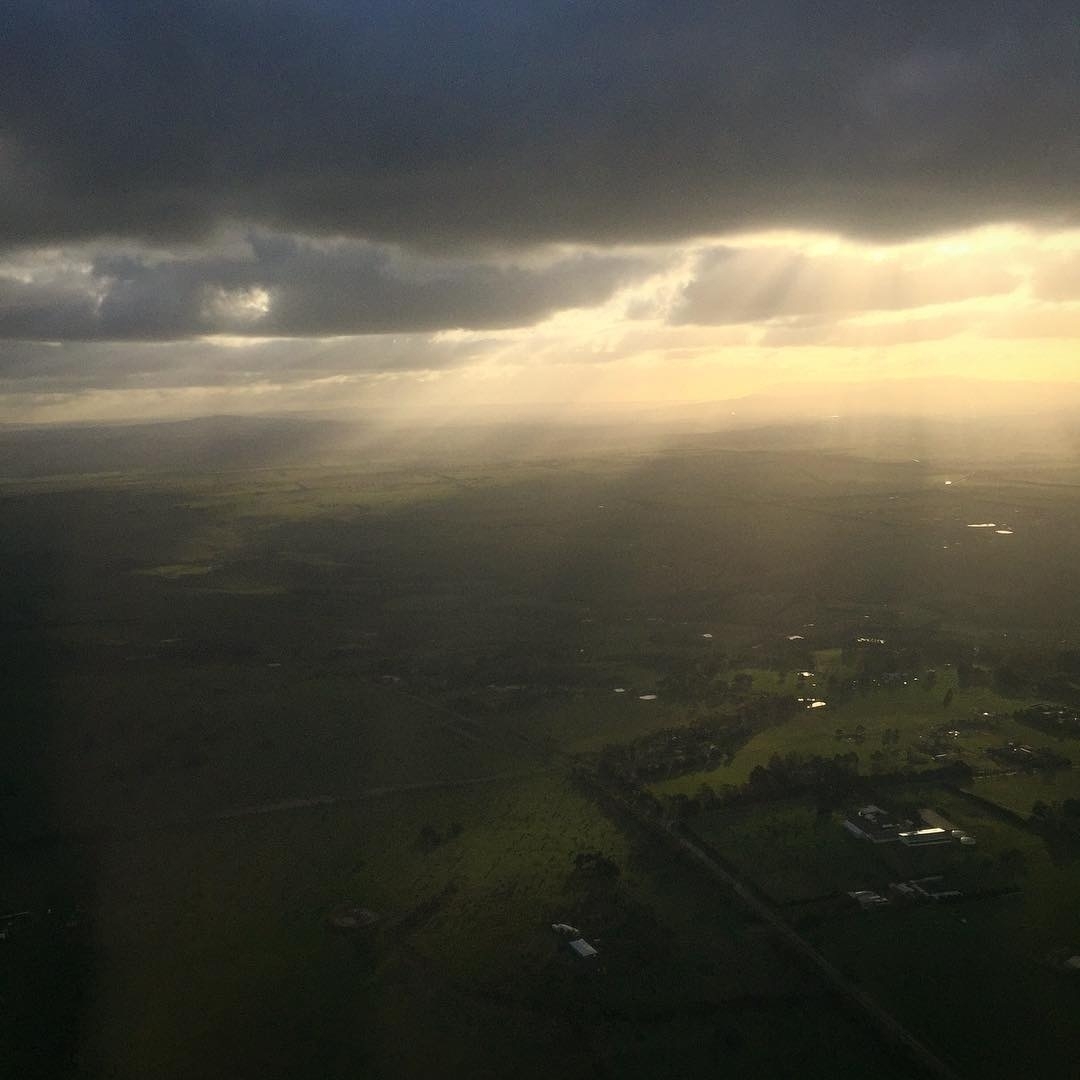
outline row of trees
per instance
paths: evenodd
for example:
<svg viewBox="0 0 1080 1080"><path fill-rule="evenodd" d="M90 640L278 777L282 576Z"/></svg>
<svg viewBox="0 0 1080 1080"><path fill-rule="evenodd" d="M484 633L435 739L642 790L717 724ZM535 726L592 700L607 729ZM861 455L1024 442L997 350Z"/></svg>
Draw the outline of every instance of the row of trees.
<svg viewBox="0 0 1080 1080"><path fill-rule="evenodd" d="M860 773L860 757L856 751L831 756L807 756L795 752L774 755L767 764L754 767L745 784L700 785L694 794L655 795L631 770L605 768L597 761L597 772L606 787L617 792L644 813L669 821L681 821L726 805L762 802L795 796L813 797L820 813L827 813L863 798L871 798L882 783L903 782L916 775L923 779L932 778L958 784L971 782L972 769L963 762L953 761L929 772L916 763L908 762L887 772L879 766L871 777ZM593 772L582 764L581 777L586 780Z"/></svg>
<svg viewBox="0 0 1080 1080"><path fill-rule="evenodd" d="M1059 802L1036 801L1032 806L1031 821L1037 825L1080 836L1080 799L1070 798Z"/></svg>
<svg viewBox="0 0 1080 1080"><path fill-rule="evenodd" d="M755 695L741 702L729 712L711 710L690 726L660 730L628 743L610 744L600 752L596 765L598 772L608 776L619 776L636 783L653 781L710 769L723 764L730 764L738 750L758 731L786 722L799 712L800 706L794 697L779 695Z"/></svg>

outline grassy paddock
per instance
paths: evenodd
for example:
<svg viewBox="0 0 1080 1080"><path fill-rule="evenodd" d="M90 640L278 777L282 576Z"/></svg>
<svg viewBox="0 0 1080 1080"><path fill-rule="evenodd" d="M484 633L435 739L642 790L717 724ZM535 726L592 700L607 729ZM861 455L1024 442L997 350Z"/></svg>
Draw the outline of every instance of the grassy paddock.
<svg viewBox="0 0 1080 1080"><path fill-rule="evenodd" d="M990 777L978 781L969 787L972 792L1013 812L1025 816L1029 815L1035 802L1059 803L1067 799L1080 798L1080 766L1067 770L1060 770L1029 775L1021 774Z"/></svg>
<svg viewBox="0 0 1080 1080"><path fill-rule="evenodd" d="M1011 719L1011 713L1034 702L1030 699L1005 698L985 687L958 688L952 671L943 671L931 693L915 682L906 686L874 688L839 705L801 712L787 723L761 731L737 754L734 763L715 770L678 777L653 785L658 792L692 794L702 785L743 784L757 765L765 766L774 754L795 753L828 757L853 751L859 755L861 772L890 771L909 765L917 770L936 767L933 754L944 752L947 760L962 760L978 771L1002 768L984 752L986 748L1012 741L1048 746L1080 764L1080 739L1055 739ZM799 687L799 696L829 696L820 677ZM882 742L885 730L898 730L900 740L893 746ZM954 694L948 709L941 702L950 688ZM956 737L936 734L943 729L958 730ZM1001 719L985 720L984 712ZM856 736L859 725L865 730Z"/></svg>
<svg viewBox="0 0 1080 1080"><path fill-rule="evenodd" d="M1075 1021L1075 988L1044 962L1053 950L1080 941L1080 920L1074 899L1080 894L1080 864L1049 849L1042 839L952 792L942 789L915 788L894 796L933 807L977 838L978 846L963 853L993 866L1019 867L1014 879L1020 891L994 899L977 899L952 905L863 913L852 908L844 918L820 923L810 933L828 952L897 1011L899 1016L955 1056L967 1074L1009 1078L1028 1072L1041 1077L1067 1078L1080 1052L1080 1028Z"/></svg>
<svg viewBox="0 0 1080 1080"><path fill-rule="evenodd" d="M618 1064L621 1075L655 1076L663 1041L682 1030L687 1040L670 1051L695 1071L726 1061L752 1076L771 1058L748 1035L789 1012L792 1001L822 1018L831 1009L814 983L775 954L758 932L680 862L636 835L627 836L590 802L554 776L471 789L395 796L360 806L330 807L208 825L175 833L166 847L157 840L115 842L102 851L94 925L103 964L94 1001L94 1054L116 1077L243 1076L354 1076L358 1061L371 1077L402 1077L439 1075L497 1075L511 1064L518 1075L542 1077L557 1054L563 1076L593 1076L598 1063ZM856 1076L860 1061L877 1061L887 1077L893 1064L868 1035L845 1017L836 1022L844 1072L807 1074ZM345 901L375 909L383 919L369 936L343 938L323 925L328 912ZM577 924L602 952L592 966L576 961L548 926L556 920ZM600 852L620 869L615 879L578 874L571 856L580 851ZM815 1027L788 1024L783 1053L814 1051ZM443 837L434 847L419 840L425 825Z"/></svg>

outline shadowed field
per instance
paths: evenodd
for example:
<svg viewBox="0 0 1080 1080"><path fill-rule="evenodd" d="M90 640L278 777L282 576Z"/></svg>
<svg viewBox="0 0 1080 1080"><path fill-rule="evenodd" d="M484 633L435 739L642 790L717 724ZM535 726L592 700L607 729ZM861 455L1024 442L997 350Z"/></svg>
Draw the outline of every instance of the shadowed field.
<svg viewBox="0 0 1080 1080"><path fill-rule="evenodd" d="M987 749L1028 741L1080 763L1080 737L1049 737L1013 717L1071 679L1063 664L1080 611L1080 574L1067 541L1080 523L1080 471L1072 461L964 461L955 446L938 461L903 446L820 447L786 432L765 449L746 436L690 438L661 450L612 449L566 456L458 454L266 462L221 469L217 461L105 472L20 467L2 480L6 715L4 910L70 910L67 938L42 921L7 974L6 996L25 991L43 942L59 956L32 991L65 1033L54 1074L156 1076L518 1075L617 1076L691 1075L723 1066L745 1076L903 1076L907 1067L713 886L572 783L571 769L615 744L655 757L648 787L660 799L743 786L776 758L854 755L860 777L922 772L956 761L974 772L1003 772ZM913 912L908 948L859 911L813 924L813 941L954 1060L1015 1065L1006 1047L986 1038L985 1053L967 1057L951 1026L900 990L915 971L965 994L964 1031L979 1029L987 973L1077 941L1075 852L956 803L987 843L979 855L1023 852L1022 899L993 900L942 945L956 916ZM836 819L797 799L717 812L710 841L780 905L812 901L890 871L836 840ZM1077 794L1069 771L974 781L978 793L1023 814L1050 787L1057 802ZM743 725L706 768L662 745L726 723ZM1050 1078L1074 1031L1064 1013L1023 1051ZM344 904L379 914L370 933L336 934L326 919ZM597 963L578 962L549 926L566 920L601 949ZM1054 1009L1040 973L1016 977L1015 993ZM826 707L776 706L799 696Z"/></svg>

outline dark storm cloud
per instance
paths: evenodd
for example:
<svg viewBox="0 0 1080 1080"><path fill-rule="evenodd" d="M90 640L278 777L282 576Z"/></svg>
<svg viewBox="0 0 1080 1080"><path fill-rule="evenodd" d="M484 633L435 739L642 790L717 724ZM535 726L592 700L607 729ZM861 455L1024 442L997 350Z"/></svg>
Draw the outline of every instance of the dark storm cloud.
<svg viewBox="0 0 1080 1080"><path fill-rule="evenodd" d="M863 0L690 2L609 0L339 3L271 0L5 0L0 18L0 243L26 245L99 236L192 237L226 219L296 232L346 234L421 246L518 245L547 240L625 241L779 224L831 227L875 235L912 233L999 218L1076 220L1080 195L1079 23L1074 0Z"/></svg>
<svg viewBox="0 0 1080 1080"><path fill-rule="evenodd" d="M203 341L179 341L155 343L75 342L55 343L9 342L0 347L0 393L75 393L87 390L165 390L190 387L245 387L262 381L285 385L341 375L378 375L442 370L484 357L493 342L438 340L419 335L337 338L331 341L258 341L238 349Z"/></svg>
<svg viewBox="0 0 1080 1080"><path fill-rule="evenodd" d="M290 337L430 331L448 328L500 328L532 323L560 308L600 303L620 284L656 265L656 259L580 252L522 265L457 258L418 258L383 246L354 241L323 242L259 233L241 245L242 251L165 256L158 252L99 254L83 265L74 256L68 266L54 258L39 275L5 276L0 265L0 338L46 340L164 340L216 333Z"/></svg>

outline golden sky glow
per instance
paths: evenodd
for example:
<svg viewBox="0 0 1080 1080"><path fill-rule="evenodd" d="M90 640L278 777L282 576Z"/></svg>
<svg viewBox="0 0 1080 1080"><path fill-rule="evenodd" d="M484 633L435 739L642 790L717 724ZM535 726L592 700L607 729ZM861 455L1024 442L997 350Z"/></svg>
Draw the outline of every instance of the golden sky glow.
<svg viewBox="0 0 1080 1080"><path fill-rule="evenodd" d="M520 5L278 3L273 20L250 20L243 5L194 4L163 23L146 4L106 18L97 4L63 5L7 0L15 19L0 102L0 420L108 418L377 406L698 401L748 394L779 384L945 375L1075 381L1080 330L1080 260L1075 3L964 5L940 3L909 19L880 4L651 4ZM107 62L123 44L130 79Z"/></svg>
<svg viewBox="0 0 1080 1080"><path fill-rule="evenodd" d="M999 379L1080 380L1080 231L1041 233L1015 227L999 226L893 246L869 246L818 234L768 233L701 243L675 254L669 269L621 291L601 307L564 311L533 327L497 332L452 332L439 337L484 345L482 358L422 383L420 397L455 400L697 401L737 396L787 381L840 380L955 375ZM750 300L769 293L778 313L732 315L718 325L672 324L671 315L694 276L695 261L718 244L747 253L769 252L755 279L733 277L731 288ZM809 289L819 309L783 313L785 303ZM802 262L796 275L785 274L794 262Z"/></svg>
<svg viewBox="0 0 1080 1080"><path fill-rule="evenodd" d="M1046 231L1003 225L880 247L823 234L780 231L707 239L681 245L613 249L615 255L645 266L598 304L563 307L529 326L291 340L222 334L183 342L113 344L109 353L124 359L98 365L107 373L119 367L127 374L111 383L64 385L64 379L3 380L0 409L7 420L106 419L213 411L255 411L400 404L430 407L704 401L736 397L784 383L957 375L982 378L1072 381L1080 377L1080 230ZM206 305L252 335L275 301L271 289L248 287L207 293ZM88 273L77 253L25 252L2 268L9 279L32 282ZM581 250L564 246L503 261L532 268L581 256ZM86 344L39 345L69 360Z"/></svg>

